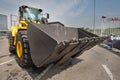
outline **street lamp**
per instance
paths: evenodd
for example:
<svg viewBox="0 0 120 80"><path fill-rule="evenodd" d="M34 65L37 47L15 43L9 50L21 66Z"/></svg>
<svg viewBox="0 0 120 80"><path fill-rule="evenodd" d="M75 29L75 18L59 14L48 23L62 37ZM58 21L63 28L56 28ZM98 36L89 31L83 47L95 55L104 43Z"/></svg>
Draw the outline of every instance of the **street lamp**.
<svg viewBox="0 0 120 80"><path fill-rule="evenodd" d="M95 35L95 21L96 9L96 1L94 0L94 17L93 28L93 32Z"/></svg>

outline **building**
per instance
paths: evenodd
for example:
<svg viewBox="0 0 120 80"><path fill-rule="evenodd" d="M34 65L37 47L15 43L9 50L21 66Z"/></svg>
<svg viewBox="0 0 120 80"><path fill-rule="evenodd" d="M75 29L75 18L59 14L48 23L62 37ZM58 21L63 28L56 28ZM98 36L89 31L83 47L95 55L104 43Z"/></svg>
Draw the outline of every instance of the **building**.
<svg viewBox="0 0 120 80"><path fill-rule="evenodd" d="M7 20L7 16L2 14L0 14L0 31L4 30L8 30Z"/></svg>

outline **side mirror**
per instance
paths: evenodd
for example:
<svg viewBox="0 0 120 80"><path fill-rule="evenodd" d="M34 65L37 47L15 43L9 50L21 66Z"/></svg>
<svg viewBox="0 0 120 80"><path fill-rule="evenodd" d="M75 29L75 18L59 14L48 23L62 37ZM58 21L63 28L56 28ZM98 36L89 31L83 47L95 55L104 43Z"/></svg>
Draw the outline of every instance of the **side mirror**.
<svg viewBox="0 0 120 80"><path fill-rule="evenodd" d="M48 20L49 18L49 13L46 13L47 17Z"/></svg>

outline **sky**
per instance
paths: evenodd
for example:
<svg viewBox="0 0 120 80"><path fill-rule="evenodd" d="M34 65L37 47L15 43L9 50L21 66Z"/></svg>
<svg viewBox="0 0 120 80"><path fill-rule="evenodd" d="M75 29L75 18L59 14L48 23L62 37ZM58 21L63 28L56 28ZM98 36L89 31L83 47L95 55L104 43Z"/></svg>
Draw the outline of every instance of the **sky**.
<svg viewBox="0 0 120 80"><path fill-rule="evenodd" d="M66 26L77 27L93 28L94 14L94 0L0 0L0 14L4 14L8 16L8 26L10 26L10 14L17 15L18 15L18 7L22 5L26 5L38 8L42 8L44 12L44 13L48 13L50 14L50 18L49 21L59 21L66 25ZM116 17L120 18L120 0L95 0L96 3L95 12L96 13L95 18L96 21L95 28L99 28L103 23L101 16L112 17Z"/></svg>

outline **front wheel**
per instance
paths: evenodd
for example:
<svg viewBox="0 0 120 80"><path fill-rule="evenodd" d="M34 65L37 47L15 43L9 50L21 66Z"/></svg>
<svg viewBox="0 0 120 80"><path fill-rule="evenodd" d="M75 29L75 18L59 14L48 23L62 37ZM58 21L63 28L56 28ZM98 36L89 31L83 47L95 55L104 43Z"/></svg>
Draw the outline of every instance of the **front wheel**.
<svg viewBox="0 0 120 80"><path fill-rule="evenodd" d="M34 65L31 58L29 45L27 37L27 32L25 31L19 31L17 35L17 39L16 50L17 55L16 60L19 65L24 68L32 67Z"/></svg>

